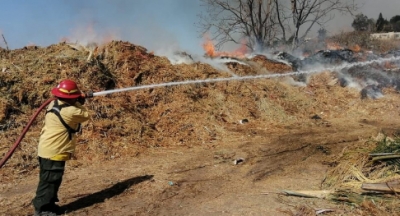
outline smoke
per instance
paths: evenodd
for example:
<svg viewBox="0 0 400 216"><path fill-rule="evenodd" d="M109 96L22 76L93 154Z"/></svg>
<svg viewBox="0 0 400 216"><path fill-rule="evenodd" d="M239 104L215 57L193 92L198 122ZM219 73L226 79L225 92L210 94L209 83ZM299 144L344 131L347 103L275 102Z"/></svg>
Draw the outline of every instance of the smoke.
<svg viewBox="0 0 400 216"><path fill-rule="evenodd" d="M72 4L67 1L63 2L70 7L70 11L74 13L76 21L70 35L65 38L72 42L78 42L83 45L94 43L102 44L111 40L124 40L145 47L148 51L160 56L164 56L168 58L172 64L188 64L196 62L200 62L208 64L218 70L229 73L233 76L235 76L224 63L216 59L210 59L203 56L204 52L202 45L204 39L199 37L194 25L197 20L197 15L200 9L197 1L187 1L183 0L167 1L146 0L126 1L105 1L97 2L93 5L88 1L78 2L74 0Z"/></svg>
<svg viewBox="0 0 400 216"><path fill-rule="evenodd" d="M282 80L283 82L288 84L289 85L299 87L306 87L307 85L306 83L297 81L292 78L294 77L284 77Z"/></svg>
<svg viewBox="0 0 400 216"><path fill-rule="evenodd" d="M114 37L118 39L129 41L155 51L173 43L173 48L200 55L203 51L201 47L202 42L195 24L200 21L198 15L206 9L200 6L200 0L176 0L172 1L166 0L101 0L87 0L83 1L75 0L45 1L5 0L2 3L2 9L0 15L0 25L11 49L22 47L29 43L45 46L56 43L68 37L72 41L84 41L93 40L102 41L99 35L94 38L82 38L86 28L92 26L97 35L106 34L105 38ZM356 0L356 3L364 6L358 11L376 20L380 12L388 19L397 14L400 4L399 0ZM352 30L351 24L353 19L350 15L344 16L338 12L334 19L324 27L332 34L345 30ZM224 47L227 51L238 47L234 44L228 44ZM315 36L316 31L312 30Z"/></svg>
<svg viewBox="0 0 400 216"><path fill-rule="evenodd" d="M101 1L95 0L26 1L22 0L3 0L2 5L2 13L0 13L0 25L10 48L13 49L22 47L28 44L35 44L41 46L45 46L63 41L87 45L91 43L104 43L114 40L120 40L127 41L144 47L158 55L168 57L173 64L200 62L207 63L220 70L229 71L224 62L209 59L204 57L203 43L204 39L200 37L195 23L199 22L198 16L205 8L200 6L200 0L176 0L172 1L166 0L105 0ZM380 12L388 19L397 14L397 9L400 4L399 0L384 0L380 1L368 0L355 0L364 6L358 11L376 20ZM353 18L349 16L343 16L338 13L333 20L324 26L330 34L344 30L352 30L351 25ZM233 50L237 49L240 45L227 44L225 48ZM0 46L5 43L0 40ZM266 56L271 57L267 52Z"/></svg>
<svg viewBox="0 0 400 216"><path fill-rule="evenodd" d="M370 18L377 19L379 15L379 13L382 13L383 17L389 20L392 17L396 15L400 15L400 13L398 9L400 6L400 1L396 0L383 0L379 1L373 0L356 0L356 4L357 3L363 6L360 10L360 12Z"/></svg>
<svg viewBox="0 0 400 216"><path fill-rule="evenodd" d="M202 53L201 42L194 24L198 21L197 15L202 9L199 5L199 1L176 0L172 1L164 0L105 0L101 1L93 0L81 1L77 0L43 1L5 0L2 4L2 13L0 13L0 25L12 49L22 47L31 42L41 46L47 46L65 40L72 42L89 43L100 43L111 39L128 41L145 47L156 52L169 46L169 49L178 49L195 53Z"/></svg>
<svg viewBox="0 0 400 216"><path fill-rule="evenodd" d="M94 43L97 44L104 44L112 41L113 40L117 40L120 38L118 30L114 30L108 29L101 32L95 30L95 24L93 23L88 24L90 25L84 26L78 26L74 28L71 32L71 35L61 39L63 41L80 44L80 45L87 46Z"/></svg>
<svg viewBox="0 0 400 216"><path fill-rule="evenodd" d="M95 23L95 32L111 34L110 31L117 31L116 35L120 39L129 41L145 47L156 52L159 49L163 49L167 46L174 46L167 49L177 49L188 52L198 54L203 52L201 46L202 42L195 24L199 20L197 15L206 9L200 6L200 0L191 1L179 0L170 1L166 0L137 0L133 1L125 0L112 0L98 1L94 0L78 1L71 1L63 0L55 10L62 10L58 13L65 13L64 17L71 17L72 23L66 23L70 31L80 26L87 26ZM396 0L383 0L383 2L372 0L354 0L361 8L356 13L362 13L366 15L370 18L377 19L380 12L388 19L397 14L396 6L400 6L400 1ZM346 31L353 31L351 25L353 18L351 14L344 15L340 12L336 12L333 19L324 26L330 35ZM223 46L224 50L232 50L238 47L238 45L228 43ZM320 26L315 26L309 36L315 37ZM54 19L53 22L59 22L59 19ZM56 2L52 4L57 6Z"/></svg>

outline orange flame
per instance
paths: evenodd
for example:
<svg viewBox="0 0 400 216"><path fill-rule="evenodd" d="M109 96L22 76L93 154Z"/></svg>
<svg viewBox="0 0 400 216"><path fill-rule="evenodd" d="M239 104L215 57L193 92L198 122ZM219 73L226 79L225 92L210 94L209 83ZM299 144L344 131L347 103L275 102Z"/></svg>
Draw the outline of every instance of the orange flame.
<svg viewBox="0 0 400 216"><path fill-rule="evenodd" d="M223 56L241 58L245 58L245 54L249 53L248 52L248 49L246 45L246 41L244 40L241 41L240 47L233 51L229 52L222 52L216 51L213 41L206 35L205 36L205 41L203 44L203 48L205 51L207 56L212 57L219 57Z"/></svg>
<svg viewBox="0 0 400 216"><path fill-rule="evenodd" d="M215 48L213 43L209 37L207 36L205 36L205 42L203 44L203 48L205 51L207 56L209 56L214 57L215 55Z"/></svg>
<svg viewBox="0 0 400 216"><path fill-rule="evenodd" d="M354 52L360 52L361 51L361 47L360 46L356 44L357 45L355 45L349 48Z"/></svg>
<svg viewBox="0 0 400 216"><path fill-rule="evenodd" d="M327 43L326 47L327 45L327 49L332 50L338 50L343 49L343 47L337 43L335 42L327 42L326 45Z"/></svg>
<svg viewBox="0 0 400 216"><path fill-rule="evenodd" d="M394 64L390 62L385 62L384 65L385 68L388 69L394 69L398 67Z"/></svg>

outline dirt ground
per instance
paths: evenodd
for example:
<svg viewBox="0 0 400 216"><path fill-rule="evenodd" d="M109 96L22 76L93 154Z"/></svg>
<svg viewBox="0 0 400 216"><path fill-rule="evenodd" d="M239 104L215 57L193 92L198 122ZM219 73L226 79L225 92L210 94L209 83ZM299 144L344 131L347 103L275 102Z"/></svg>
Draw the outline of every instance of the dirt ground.
<svg viewBox="0 0 400 216"><path fill-rule="evenodd" d="M181 87L122 94L117 98L124 98L124 103L112 97L98 97L88 102L87 106L94 111L93 120L84 126L84 131L79 136L76 160L68 161L65 176L59 193L60 205L69 209L67 215L316 215L316 210L330 209L322 215L385 215L384 212L374 212L365 207L322 199L283 195L282 190L322 190L328 172L338 164L344 154L372 148L376 142L370 142L380 133L390 136L397 136L400 130L399 108L400 96L396 91L388 90L383 98L360 100L359 90L326 84L332 81L331 73L316 75L306 87L290 86L279 80L263 80L240 83L236 82L192 87ZM66 76L75 76L85 87L99 91L101 86L108 85L109 89L142 84L167 82L176 79L173 74L180 72L185 79L223 77L209 66L200 64L172 66L163 58L157 58L128 44L119 45L112 44L104 52L105 57L95 64L79 63L86 61L87 51L72 51L63 45L56 45L40 50L16 50L10 61L22 52L27 55L17 65L26 65L28 72L37 66L29 60L29 54L43 57L55 52L57 61L50 58L46 61L50 70L42 69L40 74L25 78L3 74L5 80L0 86L21 97L7 96L3 89L3 122L15 122L2 129L0 150L4 154L16 138L32 113L48 94L48 90L60 79ZM38 181L38 170L35 152L36 140L42 125L35 124L8 164L0 170L0 215L33 215L32 202ZM13 85L3 84L11 81L15 85L22 82L28 89L24 92L14 91ZM241 75L252 73L237 65L231 65ZM33 94L27 94L37 82L44 86ZM104 68L112 68L116 76L110 80L108 70ZM77 63L81 69L71 68ZM387 215L394 215L393 211L388 211ZM101 71L92 68L102 67Z"/></svg>
<svg viewBox="0 0 400 216"><path fill-rule="evenodd" d="M346 149L361 145L373 135L384 130L392 131L397 129L400 124L399 120L387 121L392 116L382 116L381 121L335 119L327 123L309 121L309 126L291 126L278 130L272 130L267 126L235 125L230 128L234 133L225 143L212 143L192 148L164 148L152 149L136 157L117 158L107 161L87 163L74 167L74 160L69 163L60 192L60 204L72 211L66 215L294 215L300 211L298 207L305 206L315 209L331 209L335 211L325 215L357 215L348 205L312 198L291 197L280 194L281 190L321 190L321 184L331 163ZM30 202L33 197L38 178L37 171L13 181L13 184L2 184L1 201L2 206L0 211L2 215L31 215L33 211ZM243 163L233 164L236 159L243 159ZM7 174L3 174L2 179L6 178Z"/></svg>

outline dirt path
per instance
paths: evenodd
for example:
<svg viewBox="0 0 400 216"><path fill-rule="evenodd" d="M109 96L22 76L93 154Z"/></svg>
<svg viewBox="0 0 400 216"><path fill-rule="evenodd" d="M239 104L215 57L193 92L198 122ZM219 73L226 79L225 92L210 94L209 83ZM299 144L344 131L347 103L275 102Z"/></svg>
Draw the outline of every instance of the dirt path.
<svg viewBox="0 0 400 216"><path fill-rule="evenodd" d="M216 142L193 148L168 148L152 149L136 157L115 159L101 162L85 163L75 166L76 162L69 163L60 193L61 205L66 206L71 212L67 215L290 215L299 206L304 205L314 208L330 208L336 211L330 215L346 214L351 209L346 206L319 199L312 199L284 196L277 193L283 190L318 190L329 166L345 148L354 145L361 145L374 134L384 129L393 130L400 122L358 120L353 122L342 119L333 122L313 121L297 126L289 126L279 129L272 129L247 125L238 125L231 128L234 135L222 143ZM11 183L3 182L0 197L0 215L30 215L33 211L30 201L33 197L38 178L36 170ZM233 160L243 158L243 163L235 165Z"/></svg>

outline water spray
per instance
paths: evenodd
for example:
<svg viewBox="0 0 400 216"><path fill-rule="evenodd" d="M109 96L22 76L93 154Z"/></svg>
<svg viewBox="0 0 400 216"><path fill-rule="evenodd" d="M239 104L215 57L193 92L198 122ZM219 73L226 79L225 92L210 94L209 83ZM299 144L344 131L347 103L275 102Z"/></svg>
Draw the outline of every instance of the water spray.
<svg viewBox="0 0 400 216"><path fill-rule="evenodd" d="M400 60L400 55L399 57L381 58L379 59L362 62L348 63L336 66L329 67L325 68L319 68L311 70L298 71L280 74L266 74L251 76L237 76L224 78L220 78L197 80L192 80L173 82L154 84L139 86L130 87L118 89L108 90L94 93L90 93L86 95L87 98L91 97L104 95L121 92L138 90L145 89L149 89L162 87L184 85L191 84L208 83L212 83L230 81L250 80L257 79L264 79L281 77L299 75L304 74L308 74L319 73L323 71L336 71L357 66L363 66L375 63L380 63L393 61Z"/></svg>
<svg viewBox="0 0 400 216"><path fill-rule="evenodd" d="M225 78L221 78L198 80L193 80L174 82L147 85L131 87L97 92L91 92L81 95L87 98L121 92L155 88L162 87L192 84L205 83L211 83L231 81L249 80L256 79L264 79L280 77L297 75L304 74L309 74L318 73L324 71L335 71L356 66L363 66L368 65L374 63L379 63L400 60L400 57L392 57L388 58L382 58L363 62L349 63L331 67L325 68L319 68L312 70L308 70L302 71L292 72L281 74L267 74L252 76L244 76L240 77L236 76ZM51 98L44 103L35 113L32 117L20 136L14 144L9 151L0 162L0 169L12 155L25 135L27 131L41 110L52 101L56 98Z"/></svg>

